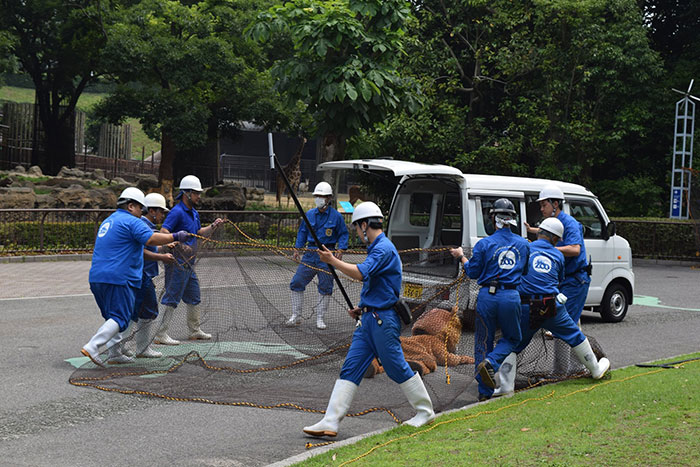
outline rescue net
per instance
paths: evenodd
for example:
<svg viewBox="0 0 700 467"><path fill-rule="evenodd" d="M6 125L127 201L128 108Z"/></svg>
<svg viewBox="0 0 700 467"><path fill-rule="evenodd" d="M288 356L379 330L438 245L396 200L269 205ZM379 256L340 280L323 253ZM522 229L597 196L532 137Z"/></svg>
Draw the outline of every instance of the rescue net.
<svg viewBox="0 0 700 467"><path fill-rule="evenodd" d="M316 315L319 305L318 274L306 288L300 324L289 326L287 322L291 314L290 282L300 263L294 259L292 244L299 220L229 220L211 239L199 238L197 250L174 249L182 267L197 275L201 288L201 329L213 335L211 340L190 340L184 303L177 306L168 334L182 343L174 346L152 345L164 355L159 358L135 358L132 363L99 367L87 359L70 377L71 384L127 394L137 394L176 400L270 408L287 408L317 412L324 411L351 341L356 324L347 314L347 306L336 284L324 319L327 329L316 329ZM437 412L464 406L478 400L473 365L475 310L478 287L465 276L445 245L429 249L399 249L404 269L403 294L411 310L412 324L402 327L402 347L411 367L422 375ZM588 372L572 355L568 346L557 339L547 341L540 332L518 357L516 389L571 378L589 376ZM350 416L382 411L399 423L415 413L397 387L375 361L366 374L349 411ZM354 304L359 300L362 284L338 273L341 283ZM356 242L344 255L345 262L361 263L367 254ZM124 349L134 351L138 340L132 330L124 332ZM159 299L164 292L164 275L162 271L154 280ZM152 340L158 327L159 316L147 339ZM603 355L594 339L588 336L599 357Z"/></svg>

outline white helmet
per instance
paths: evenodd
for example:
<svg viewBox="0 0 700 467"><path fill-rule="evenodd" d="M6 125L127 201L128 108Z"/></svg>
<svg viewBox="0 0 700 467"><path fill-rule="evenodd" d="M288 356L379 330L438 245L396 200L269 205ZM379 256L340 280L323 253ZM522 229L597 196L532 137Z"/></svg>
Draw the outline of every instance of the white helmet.
<svg viewBox="0 0 700 467"><path fill-rule="evenodd" d="M332 188L330 184L324 181L322 181L317 184L313 192L314 197L315 196L332 196L333 194Z"/></svg>
<svg viewBox="0 0 700 467"><path fill-rule="evenodd" d="M383 215L379 207L373 202L369 201L360 203L356 208L355 206L352 217L351 224L365 219L372 218L376 218L383 219Z"/></svg>
<svg viewBox="0 0 700 467"><path fill-rule="evenodd" d="M126 201L130 200L138 203L142 206L146 205L145 204L145 198L143 192L139 189L135 187L126 187L119 196L117 204L121 204Z"/></svg>
<svg viewBox="0 0 700 467"><path fill-rule="evenodd" d="M183 177L180 183L179 190L193 190L199 192L203 191L201 183L198 177L192 175L188 175Z"/></svg>
<svg viewBox="0 0 700 467"><path fill-rule="evenodd" d="M166 211L170 211L166 206L166 201L163 195L159 193L150 193L145 196L145 208L160 208Z"/></svg>
<svg viewBox="0 0 700 467"><path fill-rule="evenodd" d="M557 186L553 184L544 187L539 193L539 197L536 201L538 202L543 200L554 199L560 200L564 201L565 197L562 190Z"/></svg>
<svg viewBox="0 0 700 467"><path fill-rule="evenodd" d="M564 227L561 221L555 217L551 217L544 219L540 224L538 229L543 230L559 237L560 239L563 238L564 231Z"/></svg>

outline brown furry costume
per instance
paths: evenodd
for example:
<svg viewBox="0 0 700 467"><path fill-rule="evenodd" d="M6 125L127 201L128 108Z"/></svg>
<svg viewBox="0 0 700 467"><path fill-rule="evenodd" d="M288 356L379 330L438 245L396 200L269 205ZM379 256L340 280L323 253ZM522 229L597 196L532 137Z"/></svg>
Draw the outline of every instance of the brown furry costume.
<svg viewBox="0 0 700 467"><path fill-rule="evenodd" d="M410 367L422 376L436 370L438 365L445 366L445 356L447 366L455 366L463 364L474 364L474 358L467 356L454 354L461 335L462 326L461 321L457 315L446 310L435 308L423 314L417 319L412 328L412 336L400 338L405 357ZM375 358L365 374L365 378L370 378L385 371Z"/></svg>

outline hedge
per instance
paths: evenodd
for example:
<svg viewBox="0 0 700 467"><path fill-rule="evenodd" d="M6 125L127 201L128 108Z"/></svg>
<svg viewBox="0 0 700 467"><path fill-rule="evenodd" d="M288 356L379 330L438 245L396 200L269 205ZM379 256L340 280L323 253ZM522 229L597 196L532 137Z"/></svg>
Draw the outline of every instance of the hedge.
<svg viewBox="0 0 700 467"><path fill-rule="evenodd" d="M652 219L616 218L617 233L629 241L634 258L647 258L700 260L700 223L692 221L675 221L667 219ZM17 221L0 223L0 254L24 253L31 252L35 253L78 250L83 251L92 251L97 225L93 222L57 222ZM258 222L238 222L238 227L252 238L274 245L293 246L297 234L298 222L271 223L263 233ZM224 232L219 238L229 241L248 241L230 224L226 224ZM351 247L356 244L354 230L350 227ZM43 249L41 239L43 229Z"/></svg>
<svg viewBox="0 0 700 467"><path fill-rule="evenodd" d="M700 234L699 236L700 223L693 221L686 221L654 218L656 219L616 218L615 221L617 234L625 238L630 244L634 257L642 258L677 259L700 259L699 246Z"/></svg>

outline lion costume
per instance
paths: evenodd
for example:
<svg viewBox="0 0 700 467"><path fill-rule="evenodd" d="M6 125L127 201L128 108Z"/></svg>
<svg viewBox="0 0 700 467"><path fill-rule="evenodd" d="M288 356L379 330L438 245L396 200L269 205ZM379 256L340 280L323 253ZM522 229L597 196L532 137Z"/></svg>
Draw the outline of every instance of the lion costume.
<svg viewBox="0 0 700 467"><path fill-rule="evenodd" d="M412 326L412 336L400 338L401 344L406 360L411 368L422 376L436 370L438 365L455 366L465 364L473 364L475 359L470 356L458 355L454 353L461 337L462 323L456 313L452 313L444 309L434 308L420 316ZM365 374L365 378L371 378L375 375L385 372L383 368L375 358Z"/></svg>

